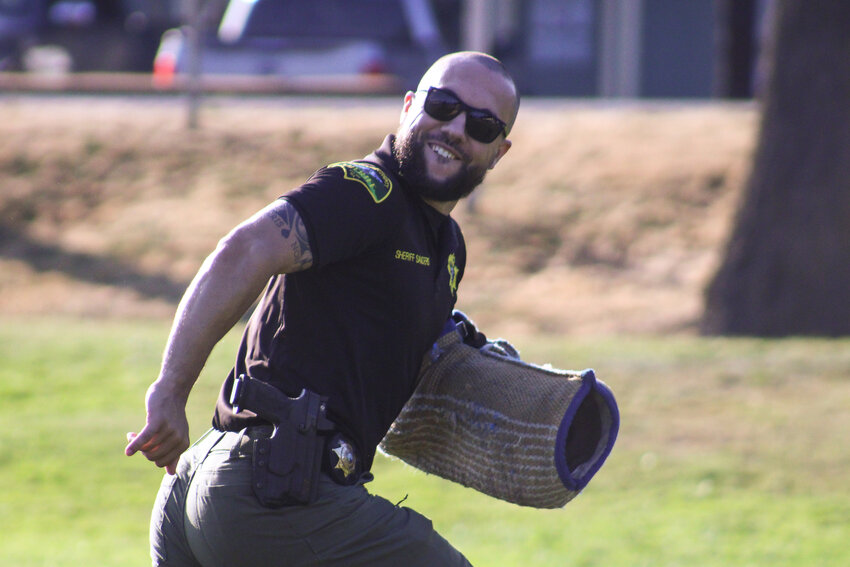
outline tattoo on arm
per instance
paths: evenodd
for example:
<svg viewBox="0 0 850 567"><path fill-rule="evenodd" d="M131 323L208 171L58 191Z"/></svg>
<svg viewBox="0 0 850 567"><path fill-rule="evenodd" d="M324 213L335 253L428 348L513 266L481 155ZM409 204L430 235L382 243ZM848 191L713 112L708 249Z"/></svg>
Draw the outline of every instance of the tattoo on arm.
<svg viewBox="0 0 850 567"><path fill-rule="evenodd" d="M282 237L289 242L293 255L293 272L309 268L312 264L313 258L309 243L306 227L301 217L293 206L285 202L284 204L269 211L268 216L278 228Z"/></svg>

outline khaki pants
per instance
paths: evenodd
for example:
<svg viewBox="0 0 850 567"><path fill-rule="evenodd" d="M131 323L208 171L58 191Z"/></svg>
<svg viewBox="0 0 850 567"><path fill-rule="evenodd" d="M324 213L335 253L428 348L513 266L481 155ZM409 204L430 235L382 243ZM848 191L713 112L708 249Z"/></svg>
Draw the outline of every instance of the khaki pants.
<svg viewBox="0 0 850 567"><path fill-rule="evenodd" d="M240 433L219 433L211 430L181 457L176 476L165 475L158 495L151 522L151 552L154 567L275 566L339 565L344 566L469 566L468 561L434 530L430 520L410 509L396 506L385 499L369 494L363 485L345 487L336 484L324 474L320 475L319 498L313 505L270 509L259 505L251 490L251 458L240 450Z"/></svg>

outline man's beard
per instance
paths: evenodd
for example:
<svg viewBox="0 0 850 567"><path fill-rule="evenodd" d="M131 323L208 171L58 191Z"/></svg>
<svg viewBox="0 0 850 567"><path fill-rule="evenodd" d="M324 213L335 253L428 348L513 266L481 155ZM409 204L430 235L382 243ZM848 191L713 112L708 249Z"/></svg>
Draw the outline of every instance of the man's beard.
<svg viewBox="0 0 850 567"><path fill-rule="evenodd" d="M407 131L405 137L397 136L393 145L393 154L399 165L399 173L406 183L423 198L441 202L447 202L456 201L469 195L484 179L486 172L486 168L480 167L472 167L462 162L461 168L457 173L442 181L433 180L427 173L425 158L426 143L420 135ZM439 133L432 136L432 140L454 147L444 134ZM454 152L460 154L459 150Z"/></svg>

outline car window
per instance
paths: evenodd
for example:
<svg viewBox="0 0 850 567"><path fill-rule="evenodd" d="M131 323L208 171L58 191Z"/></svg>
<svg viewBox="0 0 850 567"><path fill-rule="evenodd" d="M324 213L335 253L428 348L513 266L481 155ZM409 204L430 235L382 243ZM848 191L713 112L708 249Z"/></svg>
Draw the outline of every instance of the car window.
<svg viewBox="0 0 850 567"><path fill-rule="evenodd" d="M381 41L410 41L401 0L291 0L286 2L274 1L259 1L254 7L243 37L261 37L265 36L303 38L370 39Z"/></svg>

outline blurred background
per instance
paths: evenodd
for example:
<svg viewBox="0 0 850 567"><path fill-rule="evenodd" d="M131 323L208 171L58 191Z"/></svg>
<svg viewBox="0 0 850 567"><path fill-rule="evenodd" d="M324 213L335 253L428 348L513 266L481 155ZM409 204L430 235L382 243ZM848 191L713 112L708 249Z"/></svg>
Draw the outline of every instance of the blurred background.
<svg viewBox="0 0 850 567"><path fill-rule="evenodd" d="M124 457L125 434L142 426L144 392L156 376L176 305L201 263L228 229L329 163L366 156L397 126L403 95L437 56L460 48L487 51L504 60L524 95L509 152L470 199L452 212L464 230L469 259L458 303L490 337L508 337L529 361L565 368L594 368L617 396L623 425L610 458L580 497L561 510L532 510L506 504L384 458L376 459L375 492L422 512L478 566L841 566L850 564L850 379L850 1L838 0L0 0L0 566L148 565L147 535L151 504L163 473L140 457ZM192 438L209 428L211 411L240 339L241 323L217 346L188 402Z"/></svg>
<svg viewBox="0 0 850 567"><path fill-rule="evenodd" d="M587 97L600 96L643 97L749 97L760 88L763 74L759 65L774 0L687 0L337 0L1 0L0 5L0 70L59 74L100 72L157 73L159 87L169 87L172 75L189 72L196 45L200 72L213 75L248 75L256 78L328 75L388 75L395 83L371 82L376 90L409 89L429 63L445 52L470 48L499 56L514 72L522 93L532 95Z"/></svg>

